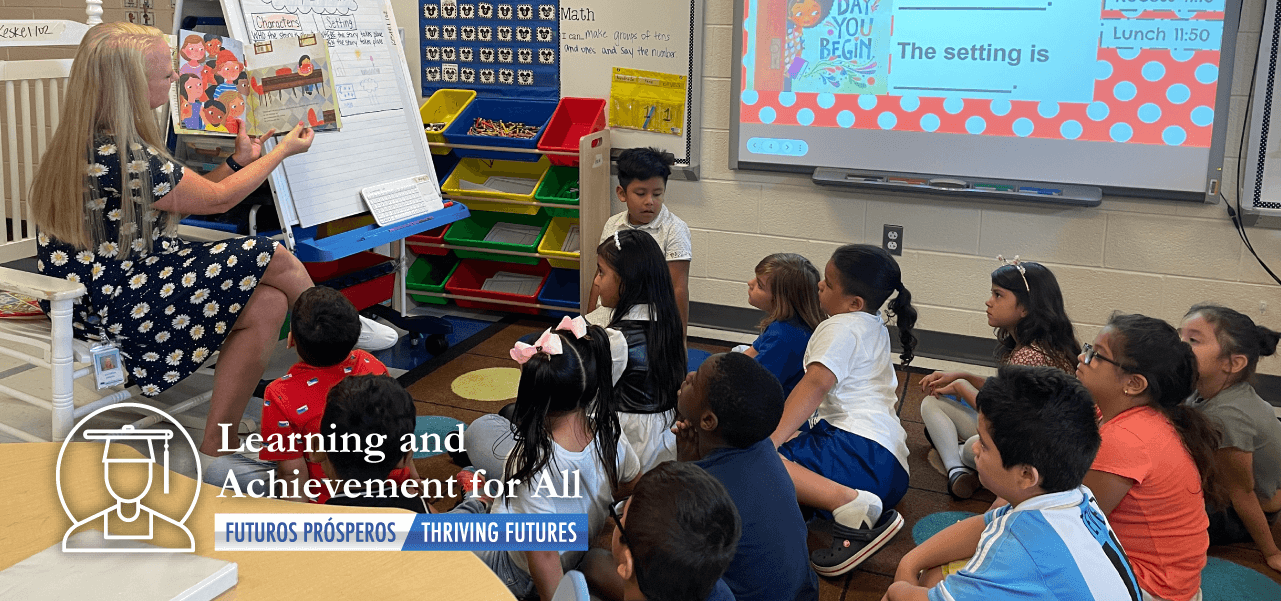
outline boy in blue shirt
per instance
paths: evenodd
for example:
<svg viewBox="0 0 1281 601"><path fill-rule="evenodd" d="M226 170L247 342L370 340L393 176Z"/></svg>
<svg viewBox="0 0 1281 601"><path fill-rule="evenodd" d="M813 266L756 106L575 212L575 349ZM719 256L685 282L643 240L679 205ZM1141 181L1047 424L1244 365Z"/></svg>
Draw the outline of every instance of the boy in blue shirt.
<svg viewBox="0 0 1281 601"><path fill-rule="evenodd" d="M780 383L764 366L742 353L727 353L710 356L697 371L688 375L678 397L677 452L680 461L692 461L725 485L739 513L743 529L736 554L722 578L740 601L807 601L818 599L817 574L810 568L806 527L796 500L794 485L770 439L782 415L785 401Z"/></svg>
<svg viewBox="0 0 1281 601"><path fill-rule="evenodd" d="M1008 365L987 381L977 397L979 441L975 445L977 470L982 484L1010 504L954 524L903 556L886 597L890 600L977 601L1012 598L1027 599L1131 600L1143 598L1129 562L1090 490L1081 483L1101 444L1090 395L1076 379L1055 368Z"/></svg>

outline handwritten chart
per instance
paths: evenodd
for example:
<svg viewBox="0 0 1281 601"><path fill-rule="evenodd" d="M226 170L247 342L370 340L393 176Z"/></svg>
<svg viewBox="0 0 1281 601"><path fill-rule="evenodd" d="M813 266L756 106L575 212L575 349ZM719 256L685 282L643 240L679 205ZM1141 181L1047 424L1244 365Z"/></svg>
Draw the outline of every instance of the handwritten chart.
<svg viewBox="0 0 1281 601"><path fill-rule="evenodd" d="M306 0L241 0L251 42L261 42L307 33L319 33L325 37L334 66L335 87L338 97L340 114L344 116L403 108L397 92L392 59L387 41L387 28L377 0L340 0L335 2L317 3Z"/></svg>

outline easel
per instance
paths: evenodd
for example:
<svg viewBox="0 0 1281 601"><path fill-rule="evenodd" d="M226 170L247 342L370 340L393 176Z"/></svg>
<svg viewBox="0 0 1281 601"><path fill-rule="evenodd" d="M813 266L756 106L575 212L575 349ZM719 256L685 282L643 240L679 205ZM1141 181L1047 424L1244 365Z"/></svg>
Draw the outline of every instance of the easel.
<svg viewBox="0 0 1281 601"><path fill-rule="evenodd" d="M311 198L295 198L288 176L295 159L307 160L307 155L298 155L272 173L270 180L286 246L303 262L322 262L335 260L385 245L391 244L391 258L397 261L397 274L391 308L380 304L369 307L369 311L414 334L428 336L428 351L441 352L447 345L443 336L453 330L449 323L434 317L409 317L404 314L406 304L404 283L408 268L404 244L404 238L469 217L469 211L460 203L453 203L443 209L385 226L371 224L326 237L320 237L317 223L304 227L299 208ZM381 4L388 33L386 41L394 64L390 65L402 86L406 126L415 157L423 167L416 173L429 173L432 168L427 144L416 109L412 87L390 5L383 0L376 0ZM222 19L231 37L247 42L250 38L239 0L177 0L172 33L177 33L187 18L209 23L211 19ZM360 186L373 185L396 179L375 172L360 174ZM318 136L310 154L323 152L322 138ZM358 201L358 191L347 193L347 202ZM268 150L274 146L274 140L263 145ZM332 151L334 138L326 139ZM344 180L349 188L354 181Z"/></svg>

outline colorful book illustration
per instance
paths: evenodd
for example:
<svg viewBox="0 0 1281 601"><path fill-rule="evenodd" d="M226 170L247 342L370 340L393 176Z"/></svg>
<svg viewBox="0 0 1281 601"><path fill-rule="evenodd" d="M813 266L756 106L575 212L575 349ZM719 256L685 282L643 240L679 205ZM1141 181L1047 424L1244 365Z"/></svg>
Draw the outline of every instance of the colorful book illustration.
<svg viewBox="0 0 1281 601"><path fill-rule="evenodd" d="M319 131L340 129L341 124L333 82L332 66L326 42L322 36L311 34L259 42L246 49L242 43L231 38L181 29L178 48L179 82L171 94L172 113L176 134L238 134L239 120L243 120L249 135L261 135L272 129L282 133L302 122Z"/></svg>
<svg viewBox="0 0 1281 601"><path fill-rule="evenodd" d="M894 0L860 0L852 2L834 2L830 0L786 0L787 33L783 50L784 82L785 90L800 92L871 94L887 94L890 53L891 14Z"/></svg>
<svg viewBox="0 0 1281 601"><path fill-rule="evenodd" d="M10 318L43 316L44 313L37 300L31 297L17 293L0 291L0 318Z"/></svg>

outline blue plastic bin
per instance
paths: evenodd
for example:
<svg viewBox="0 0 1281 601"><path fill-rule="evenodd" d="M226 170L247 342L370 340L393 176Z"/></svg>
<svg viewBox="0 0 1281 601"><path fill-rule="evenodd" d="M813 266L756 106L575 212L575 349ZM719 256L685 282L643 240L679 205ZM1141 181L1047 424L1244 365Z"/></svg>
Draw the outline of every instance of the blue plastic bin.
<svg viewBox="0 0 1281 601"><path fill-rule="evenodd" d="M551 271L537 299L540 304L565 308L569 311L546 310L548 315L555 317L566 316L572 317L579 314L579 270L554 268Z"/></svg>
<svg viewBox="0 0 1281 601"><path fill-rule="evenodd" d="M478 97L465 108L445 131L445 138L451 144L514 148L535 150L539 140L557 106L557 101L548 101L502 98L484 98ZM467 134L477 117L538 126L538 133L533 139L520 139L491 136L476 136ZM455 148L454 153L463 158L469 157L496 160L537 161L543 156L536 153L517 153L463 149Z"/></svg>

